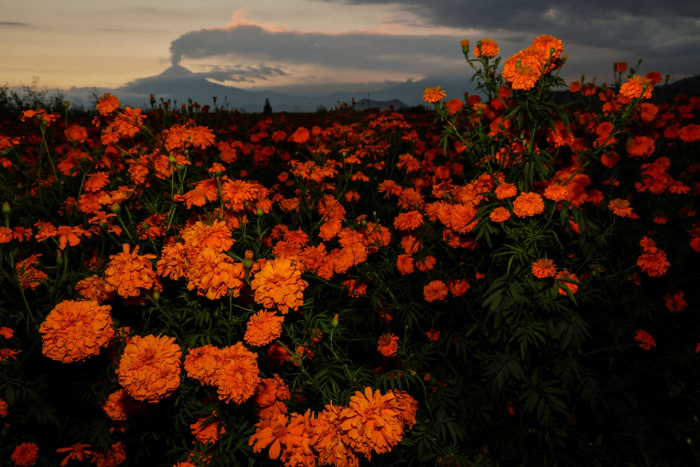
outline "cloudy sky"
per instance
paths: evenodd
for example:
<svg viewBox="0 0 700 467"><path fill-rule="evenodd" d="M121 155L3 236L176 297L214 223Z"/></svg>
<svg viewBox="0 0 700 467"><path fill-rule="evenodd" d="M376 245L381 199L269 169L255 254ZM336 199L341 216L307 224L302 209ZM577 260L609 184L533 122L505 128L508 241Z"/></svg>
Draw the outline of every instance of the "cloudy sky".
<svg viewBox="0 0 700 467"><path fill-rule="evenodd" d="M229 0L108 1L98 0L0 0L0 85L30 84L35 76L42 87L66 89L72 87L118 87L132 80L159 74L173 64L179 64L216 82L247 89L275 89L288 92L316 89L326 92L365 86L376 89L411 79L470 77L470 70L464 61L458 41L488 38L498 41L504 58L528 46L537 35L550 34L562 39L569 59L561 75L570 80L579 78L582 73L601 82L612 80L612 63L619 60L635 64L640 57L644 60L640 72L658 71L675 79L700 73L700 1L605 0L561 0L554 2L539 0Z"/></svg>

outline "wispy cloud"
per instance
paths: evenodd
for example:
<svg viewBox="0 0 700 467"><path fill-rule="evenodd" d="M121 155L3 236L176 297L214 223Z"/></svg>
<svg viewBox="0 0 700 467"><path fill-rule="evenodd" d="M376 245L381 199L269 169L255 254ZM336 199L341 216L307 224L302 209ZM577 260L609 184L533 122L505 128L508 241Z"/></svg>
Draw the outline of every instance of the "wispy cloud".
<svg viewBox="0 0 700 467"><path fill-rule="evenodd" d="M19 22L4 21L0 21L0 26L13 27L31 27L31 25L27 23Z"/></svg>

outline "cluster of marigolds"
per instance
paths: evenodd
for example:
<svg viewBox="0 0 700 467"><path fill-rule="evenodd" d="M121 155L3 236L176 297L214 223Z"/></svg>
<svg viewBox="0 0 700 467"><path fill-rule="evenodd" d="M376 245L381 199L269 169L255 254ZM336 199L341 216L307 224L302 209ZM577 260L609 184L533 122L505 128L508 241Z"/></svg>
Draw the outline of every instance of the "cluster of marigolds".
<svg viewBox="0 0 700 467"><path fill-rule="evenodd" d="M559 69L566 59L561 41L542 35L528 48L505 60L502 76L506 81L492 101L483 103L477 94L443 103L448 115L465 115L473 125L487 125L490 137L502 136L505 143L483 159L499 168L460 185L452 178L465 172L459 158L467 143L456 143L451 159L437 166L439 135L428 134L424 142L400 113L381 113L364 127L352 124L286 130L271 119L262 119L249 130L249 142L225 137L237 129L218 133L189 119L161 131L154 146L128 143L143 131L151 115L120 104L116 96L105 94L99 101L92 127L64 124L64 138L49 166L42 164L37 137L0 136L0 165L10 172L30 165L36 184L25 187L27 196L39 199L45 186L69 179L80 185L74 196L66 196L60 216L65 226L45 221L23 226L14 224L9 202L4 205L5 226L0 227L0 243L16 245L47 242L56 248L58 269L71 249L94 237L117 241L122 251L103 259L95 250L85 258L92 273L75 284L76 298L60 301L40 323L43 355L60 363L82 362L108 347L120 388L103 401L104 414L118 426L177 391L183 375L213 389L220 402L239 405L253 399L258 416L256 433L248 440L255 453L269 448L269 457L290 466L334 465L340 467L359 465L359 458L389 452L416 423L417 401L405 391L358 390L345 407L328 403L321 412L286 413L290 390L278 375L263 379L257 362L261 358L298 365L315 355L308 347L289 349L281 340L286 315L300 310L308 284L304 274L339 282L350 298L365 295L371 283L351 277L348 272L396 240L402 252L394 260L400 276L436 271L437 261L418 237L429 224L441 230L444 242L455 251L472 250L481 246L470 233L480 223L504 224L550 214L564 204L578 208L585 204L608 210L617 218L639 219L629 196L611 197L595 187L577 157L563 161L553 177L524 192L506 175L524 151L522 136L510 134L511 122L501 115L516 93L531 90L542 77ZM115 328L109 303L118 299L130 307L157 304L165 280L180 283L210 301L240 299L259 308L247 321L243 342L223 347L208 345L184 350L175 336L134 334L129 327ZM700 126L685 123L700 106L700 98L676 105L642 103L635 108L638 133L619 146L611 124L593 113L579 112L572 116L584 129L577 135L561 121L543 131L552 148L601 149L600 164L612 169L623 156L644 162L655 153L655 138L691 143L700 140ZM414 153L401 155L395 168L401 175L395 180L387 177L373 189L396 202L400 211L388 225L354 209L370 179L388 170L383 155L389 146L373 134L398 129L415 147ZM273 210L295 216L305 202L320 218L317 233L279 223L259 240L272 254L258 258L248 249L241 258L232 251L236 234ZM635 100L649 98L660 74L630 77L618 90L573 81L569 91L587 96L599 95L605 115L622 111ZM173 201L168 211L138 218L144 194L163 181L169 190L190 165L201 165L206 149L220 156L208 169L209 177L192 182L185 191L165 193ZM669 157L641 163L635 190L659 196L698 194L700 187L671 177ZM552 281L561 296L574 295L591 274L558 268L553 259L541 257L530 266L534 278ZM432 304L464 296L483 273L465 277L435 277L422 283L424 300ZM53 273L43 266L41 253L18 255L13 267L23 294L38 293ZM99 467L116 466L126 459L124 445L118 441L106 452L93 451L87 443L59 449L64 461L90 459ZM671 265L651 232L640 241L639 272L655 278L663 276ZM234 175L226 166L244 158L261 167L278 157L285 164L270 188L247 178L247 170ZM227 430L214 411L192 423L192 435L203 444L216 443ZM26 441L16 446L11 459L17 467L34 466L41 446ZM40 110L23 112L22 118L45 129L60 122L60 116ZM377 348L383 357L396 357L400 338L388 332L378 337ZM681 290L669 290L663 301L670 312L679 313L687 306ZM472 54L478 59L497 57L499 50L494 40L481 40ZM286 190L298 186L316 187L326 192L314 206L303 190ZM679 213L655 212L652 222L663 225L670 216L695 216L691 208ZM426 89L424 101L439 104L447 96L439 87ZM652 335L640 329L634 338L647 351L656 345ZM686 236L691 248L700 253L700 222ZM338 175L350 171L355 188L341 191ZM2 348L0 359L16 359L22 349ZM337 159L329 156L334 140L346 143ZM191 213L184 226L174 222L176 209ZM494 200L499 204L485 216L476 216L485 204ZM294 159L302 147L315 156L309 160ZM9 343L15 331L3 326L0 333ZM425 332L430 341L440 340L440 329ZM569 232L577 235L580 226L569 216ZM8 416L8 403L0 399L0 417ZM700 166L692 165L681 177L690 177ZM390 308L381 314L387 325L392 319ZM626 63L616 63L617 74L626 71ZM629 279L641 284L642 276L635 272ZM103 148L96 157L85 149ZM462 41L463 51L469 53L469 41ZM194 466L193 458L177 466Z"/></svg>

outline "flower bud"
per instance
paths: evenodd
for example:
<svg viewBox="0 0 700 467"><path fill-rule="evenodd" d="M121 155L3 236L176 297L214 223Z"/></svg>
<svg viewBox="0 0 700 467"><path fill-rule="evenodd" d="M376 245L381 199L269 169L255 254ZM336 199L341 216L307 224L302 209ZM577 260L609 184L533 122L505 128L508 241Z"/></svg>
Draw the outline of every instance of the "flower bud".
<svg viewBox="0 0 700 467"><path fill-rule="evenodd" d="M176 159L175 158L173 155L170 155L169 158L169 164L171 165L175 164Z"/></svg>
<svg viewBox="0 0 700 467"><path fill-rule="evenodd" d="M119 215L121 211L121 208L119 204L116 204L111 207L111 212L115 214Z"/></svg>
<svg viewBox="0 0 700 467"><path fill-rule="evenodd" d="M333 318L331 323L333 328L336 328L338 325L339 321L339 317L337 313L336 313Z"/></svg>
<svg viewBox="0 0 700 467"><path fill-rule="evenodd" d="M256 212L256 213L258 217L262 217L264 214L264 212L262 208L258 208Z"/></svg>
<svg viewBox="0 0 700 467"><path fill-rule="evenodd" d="M665 77L665 83L663 84L668 84L669 81L671 76L669 75L671 74L666 74Z"/></svg>
<svg viewBox="0 0 700 467"><path fill-rule="evenodd" d="M10 214L11 210L10 206L8 202L4 202L2 206L2 210L3 214L7 216L8 215Z"/></svg>
<svg viewBox="0 0 700 467"><path fill-rule="evenodd" d="M367 223L366 219L363 219L361 222L361 226L364 227L368 226L367 225Z"/></svg>
<svg viewBox="0 0 700 467"><path fill-rule="evenodd" d="M519 59L516 59L516 68L521 68L522 66L521 59L517 58Z"/></svg>
<svg viewBox="0 0 700 467"><path fill-rule="evenodd" d="M160 292L156 289L153 293L153 299L157 302L159 300L160 296Z"/></svg>
<svg viewBox="0 0 700 467"><path fill-rule="evenodd" d="M469 51L470 41L467 39L465 39L459 42L462 47L462 52L466 55L467 55Z"/></svg>
<svg viewBox="0 0 700 467"><path fill-rule="evenodd" d="M70 104L68 101L64 101L63 103L63 107L67 109L69 108Z"/></svg>
<svg viewBox="0 0 700 467"><path fill-rule="evenodd" d="M180 171L184 169L186 167L183 165L177 165L176 168L176 170Z"/></svg>
<svg viewBox="0 0 700 467"><path fill-rule="evenodd" d="M57 251L57 255L56 262L57 266L62 266L64 262L61 251Z"/></svg>
<svg viewBox="0 0 700 467"><path fill-rule="evenodd" d="M253 262L254 252L250 250L246 250L244 254L244 257L243 264L246 272L249 271L252 266Z"/></svg>

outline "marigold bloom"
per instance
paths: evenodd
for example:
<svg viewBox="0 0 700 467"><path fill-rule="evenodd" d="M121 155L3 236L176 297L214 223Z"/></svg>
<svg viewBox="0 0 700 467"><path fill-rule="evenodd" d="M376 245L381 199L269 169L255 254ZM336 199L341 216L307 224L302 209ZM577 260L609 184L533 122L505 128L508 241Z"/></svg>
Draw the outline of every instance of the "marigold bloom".
<svg viewBox="0 0 700 467"><path fill-rule="evenodd" d="M537 48L530 48L519 52L506 60L502 76L511 83L513 90L528 90L532 89L537 81L542 75L542 71L543 65L540 61L540 55Z"/></svg>
<svg viewBox="0 0 700 467"><path fill-rule="evenodd" d="M96 467L115 467L126 461L126 456L123 443L120 441L111 445L105 453L98 452L94 452L94 456L91 462L96 464Z"/></svg>
<svg viewBox="0 0 700 467"><path fill-rule="evenodd" d="M397 258L397 269L402 275L406 275L412 273L415 269L414 265L414 261L411 255L405 254L400 254Z"/></svg>
<svg viewBox="0 0 700 467"><path fill-rule="evenodd" d="M540 55L541 66L543 67L549 61L548 65L544 71L544 73L548 73L557 67L558 61L562 56L564 48L562 41L550 35L542 35L535 39L532 43Z"/></svg>
<svg viewBox="0 0 700 467"><path fill-rule="evenodd" d="M200 416L195 423L190 425L190 428L196 440L204 444L212 443L212 444L218 441L221 435L226 434L225 424L216 418L216 413L214 410L211 415L207 416L207 415Z"/></svg>
<svg viewBox="0 0 700 467"><path fill-rule="evenodd" d="M188 276L190 280L188 284L188 289L191 290L197 289L198 295L205 296L212 300L216 300L225 295L231 290L235 297L239 296L240 290L244 283L245 272L243 264L235 262L231 257L222 253L217 253L209 249L205 249L197 258L191 271Z"/></svg>
<svg viewBox="0 0 700 467"><path fill-rule="evenodd" d="M69 460L74 459L78 461L83 461L85 457L93 454L93 452L86 449L91 446L88 444L77 443L72 446L64 448L60 448L55 451L58 453L69 453L62 461L59 465L63 467L66 466Z"/></svg>
<svg viewBox="0 0 700 467"><path fill-rule="evenodd" d="M568 197L569 191L566 187L558 185L550 185L544 192L544 197L553 201L558 202L564 200Z"/></svg>
<svg viewBox="0 0 700 467"><path fill-rule="evenodd" d="M424 297L426 301L431 302L443 300L447 297L448 289L446 285L443 281L438 280L434 280L424 287Z"/></svg>
<svg viewBox="0 0 700 467"><path fill-rule="evenodd" d="M645 350L649 350L657 345L653 337L647 332L642 330L639 330L636 332L635 339L639 343L639 347Z"/></svg>
<svg viewBox="0 0 700 467"><path fill-rule="evenodd" d="M34 290L40 285L43 280L48 278L48 275L44 272L36 268L34 265L42 255L40 254L34 254L23 260L16 263L15 268L17 272L17 275L20 286L24 289L30 288Z"/></svg>
<svg viewBox="0 0 700 467"><path fill-rule="evenodd" d="M498 223L503 222L507 220L511 217L511 213L507 209L503 207L498 207L493 210L489 216L492 222Z"/></svg>
<svg viewBox="0 0 700 467"><path fill-rule="evenodd" d="M393 393L381 395L378 389L373 395L372 388L366 387L364 393L357 391L355 395L350 398L349 406L341 412L341 429L347 433L350 447L371 460L372 451L379 453L387 453L402 440L404 432L404 424L401 415L401 409Z"/></svg>
<svg viewBox="0 0 700 467"><path fill-rule="evenodd" d="M110 314L111 306L107 305L101 306L95 301L80 301L64 300L51 311L40 327L39 331L42 335L43 344L42 353L51 359L65 363L76 361L81 361L92 355L98 355L101 347L107 345L113 336L115 331L112 325L112 318Z"/></svg>
<svg viewBox="0 0 700 467"><path fill-rule="evenodd" d="M519 217L528 217L540 214L544 211L544 203L542 198L539 194L531 192L526 193L521 193L513 203L513 213Z"/></svg>
<svg viewBox="0 0 700 467"><path fill-rule="evenodd" d="M446 109L448 113L448 114L453 115L457 114L462 108L464 104L462 100L460 99L454 98L456 99L452 99L446 103Z"/></svg>
<svg viewBox="0 0 700 467"><path fill-rule="evenodd" d="M634 98L640 98L647 99L651 97L654 86L647 78L637 75L632 78L628 78L627 82L620 87L620 94L631 99ZM643 94L642 96L643 89L645 89Z"/></svg>
<svg viewBox="0 0 700 467"><path fill-rule="evenodd" d="M291 395L289 388L276 373L273 378L262 379L256 388L254 398L256 404L260 407L268 407L280 401L289 399Z"/></svg>
<svg viewBox="0 0 700 467"><path fill-rule="evenodd" d="M548 277L553 277L556 273L556 266L552 260L547 258L540 258L532 264L532 271L534 276L540 279Z"/></svg>
<svg viewBox="0 0 700 467"><path fill-rule="evenodd" d="M423 99L425 102L434 103L441 101L446 95L446 92L441 90L441 86L426 88L423 94Z"/></svg>
<svg viewBox="0 0 700 467"><path fill-rule="evenodd" d="M311 444L318 454L318 460L319 466L330 465L337 467L359 467L359 460L356 454L349 446L349 439L344 431L340 427L342 421L340 417L343 407L334 406L332 402L325 406L323 411L319 413L316 419L312 420L311 437Z"/></svg>
<svg viewBox="0 0 700 467"><path fill-rule="evenodd" d="M110 285L103 278L93 275L94 276L87 277L81 280L76 284L75 289L83 298L101 303L105 301L110 300L113 296L113 292Z"/></svg>
<svg viewBox="0 0 700 467"><path fill-rule="evenodd" d="M637 136L630 139L626 147L628 154L632 157L638 157L645 158L649 157L653 153L655 149L655 145L654 140L648 137L644 136Z"/></svg>
<svg viewBox="0 0 700 467"><path fill-rule="evenodd" d="M121 106L121 105L116 96L114 96L110 93L105 93L98 101L96 108L100 114L104 116L108 115Z"/></svg>
<svg viewBox="0 0 700 467"><path fill-rule="evenodd" d="M278 316L273 312L261 311L251 316L247 324L247 328L243 339L250 345L257 346L264 346L281 336L282 332L282 327L281 323L285 320L283 316Z"/></svg>
<svg viewBox="0 0 700 467"><path fill-rule="evenodd" d="M687 307L687 303L684 299L684 292L680 290L674 293L668 292L663 298L666 308L672 313L678 313L682 311Z"/></svg>
<svg viewBox="0 0 700 467"><path fill-rule="evenodd" d="M569 91L572 93L580 92L582 88L582 87L581 83L577 81L572 81L569 87Z"/></svg>
<svg viewBox="0 0 700 467"><path fill-rule="evenodd" d="M281 313L286 314L290 308L296 310L303 304L303 292L309 284L301 278L301 273L294 262L290 259L282 257L268 262L255 276L251 283L256 303L262 304L266 308L277 307Z"/></svg>
<svg viewBox="0 0 700 467"><path fill-rule="evenodd" d="M204 249L208 248L217 253L221 253L229 250L234 242L231 231L224 221L215 220L210 226L197 221L194 225L183 230L181 233L182 238L186 246L198 249Z"/></svg>
<svg viewBox="0 0 700 467"><path fill-rule="evenodd" d="M239 405L251 397L254 393L257 385L260 381L259 370L256 357L258 356L251 352L240 342L232 346L226 347L219 352L219 364L215 376L215 382L218 391L219 399L228 403L233 402Z"/></svg>
<svg viewBox="0 0 700 467"><path fill-rule="evenodd" d="M19 350L15 350L8 348L4 348L6 349L0 349L0 361L4 360L2 359L7 359L7 360L11 359L16 360L16 355L17 355L23 351Z"/></svg>
<svg viewBox="0 0 700 467"><path fill-rule="evenodd" d="M139 246L136 246L132 252L129 252L130 248L129 244L123 244L123 252L116 255L111 255L109 264L105 272L105 279L108 284L114 288L121 297L137 297L141 294L141 289L150 289L155 285L156 276L153 266L149 260L157 258L154 254L138 255Z"/></svg>
<svg viewBox="0 0 700 467"><path fill-rule="evenodd" d="M34 443L25 442L15 447L11 456L11 459L17 467L31 467L38 461L38 446Z"/></svg>
<svg viewBox="0 0 700 467"><path fill-rule="evenodd" d="M683 141L689 143L695 142L700 140L700 125L694 124L689 125L685 126L678 131L678 137Z"/></svg>
<svg viewBox="0 0 700 467"><path fill-rule="evenodd" d="M500 52L497 42L491 39L487 38L488 39L483 39L477 43L477 45L474 50L474 56L478 58L482 56L488 58L495 58Z"/></svg>
<svg viewBox="0 0 700 467"><path fill-rule="evenodd" d="M378 349L381 354L387 357L395 356L398 349L398 343L399 337L393 334L383 334L378 341Z"/></svg>
<svg viewBox="0 0 700 467"><path fill-rule="evenodd" d="M509 198L517 195L517 188L515 184L503 182L495 190L496 197L500 200Z"/></svg>
<svg viewBox="0 0 700 467"><path fill-rule="evenodd" d="M207 384L211 385L215 384L217 366L219 361L218 357L221 350L211 345L205 345L203 347L188 349L188 354L185 359L184 363L184 367L189 377L198 380L203 384Z"/></svg>
<svg viewBox="0 0 700 467"><path fill-rule="evenodd" d="M133 415L142 411L138 401L137 401L132 397L123 389L119 389L108 396L101 407L108 417L115 421L126 421Z"/></svg>
<svg viewBox="0 0 700 467"><path fill-rule="evenodd" d="M609 201L608 207L613 213L615 215L622 217L631 217L632 213L632 209L629 202L630 201L619 199L620 198Z"/></svg>
<svg viewBox="0 0 700 467"><path fill-rule="evenodd" d="M462 279L460 280L452 280L448 281L448 287L450 291L455 297L459 297L465 294L471 287L469 283L466 280Z"/></svg>
<svg viewBox="0 0 700 467"><path fill-rule="evenodd" d="M262 426L258 423L258 428L255 433L250 439L248 444L253 446L253 451L257 453L269 446L269 459L277 459L284 450L290 448L295 444L300 444L303 431L303 427L296 426L293 430L287 426L288 418L281 414L274 419L270 420L266 426Z"/></svg>
<svg viewBox="0 0 700 467"><path fill-rule="evenodd" d="M306 143L310 137L310 132L306 128L300 127L287 139L291 142L294 142L300 144Z"/></svg>
<svg viewBox="0 0 700 467"><path fill-rule="evenodd" d="M404 391L396 389L392 390L391 389L386 392L393 394L395 398L397 407L400 411L400 415L405 425L410 429L412 429L416 423L415 417L418 409L418 403L411 395Z"/></svg>
<svg viewBox="0 0 700 467"><path fill-rule="evenodd" d="M119 378L119 382L134 399L149 402L156 402L165 397L169 396L180 384L181 365L181 350L179 345L175 343L175 338L164 336L157 337L150 335L145 337L134 336L131 343L127 344L121 357L116 373Z"/></svg>
<svg viewBox="0 0 700 467"><path fill-rule="evenodd" d="M7 416L8 414L8 403L5 401L1 399L0 400L0 418L3 418Z"/></svg>
<svg viewBox="0 0 700 467"><path fill-rule="evenodd" d="M0 327L0 336L4 337L5 339L9 339L13 337L14 333L14 330L8 327Z"/></svg>
<svg viewBox="0 0 700 467"><path fill-rule="evenodd" d="M405 213L401 213L395 218L394 223L394 227L399 230L415 230L423 224L423 217L421 213L417 211L413 210Z"/></svg>
<svg viewBox="0 0 700 467"><path fill-rule="evenodd" d="M637 259L637 264L642 270L645 273L651 277L659 277L665 274L670 264L667 260L667 257L664 251L659 249L654 248L654 251L646 251Z"/></svg>
<svg viewBox="0 0 700 467"><path fill-rule="evenodd" d="M560 281L559 284L559 295L567 295L566 290L560 284L565 284L573 295L578 291L579 285L570 282ZM566 279L570 279L578 281L578 277L571 273L565 270L564 270L555 275L555 279L565 278Z"/></svg>

